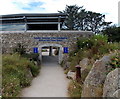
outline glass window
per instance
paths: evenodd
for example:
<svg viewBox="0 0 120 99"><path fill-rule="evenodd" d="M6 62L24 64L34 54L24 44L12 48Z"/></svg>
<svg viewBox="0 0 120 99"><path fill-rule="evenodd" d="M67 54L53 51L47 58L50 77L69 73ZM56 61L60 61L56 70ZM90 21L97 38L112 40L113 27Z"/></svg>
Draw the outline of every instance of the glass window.
<svg viewBox="0 0 120 99"><path fill-rule="evenodd" d="M0 24L0 31L24 31L25 29L25 24Z"/></svg>

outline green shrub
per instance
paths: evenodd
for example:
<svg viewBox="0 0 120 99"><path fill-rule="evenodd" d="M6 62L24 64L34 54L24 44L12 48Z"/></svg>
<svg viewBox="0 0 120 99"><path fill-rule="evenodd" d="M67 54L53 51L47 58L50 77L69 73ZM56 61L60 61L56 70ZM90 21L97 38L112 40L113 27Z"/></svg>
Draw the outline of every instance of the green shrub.
<svg viewBox="0 0 120 99"><path fill-rule="evenodd" d="M28 54L26 53L21 56L29 59L32 59L33 61L37 61L38 59L39 54L37 53L30 53Z"/></svg>
<svg viewBox="0 0 120 99"><path fill-rule="evenodd" d="M31 63L30 68L31 72L33 76L34 77L36 77L39 73L39 69L38 71L39 67L35 66L32 64Z"/></svg>
<svg viewBox="0 0 120 99"><path fill-rule="evenodd" d="M17 45L13 50L14 53L16 53L16 52L20 54L21 55L25 54L26 53L26 49L23 44L19 43Z"/></svg>
<svg viewBox="0 0 120 99"><path fill-rule="evenodd" d="M79 62L83 59L84 55L83 53L85 53L81 50L80 50L76 53L75 54L72 58L71 56L70 65L70 70L75 71L76 71L76 70L75 66L79 64Z"/></svg>
<svg viewBox="0 0 120 99"><path fill-rule="evenodd" d="M81 97L82 88L81 84L75 81L71 81L68 88L68 92L70 97L75 97L73 98L77 97Z"/></svg>
<svg viewBox="0 0 120 99"><path fill-rule="evenodd" d="M112 57L110 64L112 67L112 68L116 69L114 68L120 68L120 53L117 53L116 55Z"/></svg>
<svg viewBox="0 0 120 99"><path fill-rule="evenodd" d="M75 71L75 67L82 59L86 57L90 59L94 58L93 59L95 60L101 58L104 54L112 52L116 50L120 50L120 43L112 43L108 42L108 37L105 35L95 35L90 38L79 38L77 42L77 46L78 46L77 50L73 51L69 53L69 57L68 61L72 62L71 63L70 66L70 70L71 70Z"/></svg>
<svg viewBox="0 0 120 99"><path fill-rule="evenodd" d="M2 85L3 89L2 87L2 93L3 97L15 97L19 94L17 93L20 93L21 89L19 77L18 79L17 76L13 75L9 75L7 74L3 76L3 81Z"/></svg>
<svg viewBox="0 0 120 99"><path fill-rule="evenodd" d="M19 95L19 93L21 89L22 88L23 88L30 85L30 83L32 79L31 77L28 77L29 73L30 75L29 70L31 70L31 74L32 72L33 76L36 76L39 72L39 68L40 67L36 66L26 58L21 57L19 54L14 54L12 55L3 55L3 69L2 67L3 71L2 73L3 77L3 96L5 97L9 97L7 96L11 97ZM8 85L12 83L14 85ZM16 90L15 91L15 92L12 91Z"/></svg>

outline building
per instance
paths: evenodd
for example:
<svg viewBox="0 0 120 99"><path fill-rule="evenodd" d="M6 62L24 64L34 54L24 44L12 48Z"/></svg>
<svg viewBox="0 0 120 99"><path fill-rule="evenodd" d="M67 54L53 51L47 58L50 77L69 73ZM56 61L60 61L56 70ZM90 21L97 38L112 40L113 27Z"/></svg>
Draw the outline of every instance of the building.
<svg viewBox="0 0 120 99"><path fill-rule="evenodd" d="M2 15L0 18L0 20L2 23L0 27L1 30L4 31L22 31L37 30L56 30L60 31L61 27L62 27L62 22L63 24L65 17L66 19L66 14L60 13L46 13L48 14L42 13L37 14L39 13L34 14L36 13L32 14L34 13L30 14L16 14L6 15Z"/></svg>
<svg viewBox="0 0 120 99"><path fill-rule="evenodd" d="M61 63L63 59L63 57L66 57L70 51L74 50L77 47L75 46L78 37L90 37L94 34L90 31L81 31L65 30L61 30L62 25L66 17L66 14L60 13L51 13L47 14L17 14L7 15L3 15L0 19L2 22L0 29L3 31L0 31L2 40L2 52L5 53L11 53L16 46L16 45L20 43L24 45L25 45L26 51L29 53L39 53L39 58L41 62L42 60L42 49L45 48L49 48L49 55L52 55L52 50L53 48L57 48L58 50L58 62Z"/></svg>

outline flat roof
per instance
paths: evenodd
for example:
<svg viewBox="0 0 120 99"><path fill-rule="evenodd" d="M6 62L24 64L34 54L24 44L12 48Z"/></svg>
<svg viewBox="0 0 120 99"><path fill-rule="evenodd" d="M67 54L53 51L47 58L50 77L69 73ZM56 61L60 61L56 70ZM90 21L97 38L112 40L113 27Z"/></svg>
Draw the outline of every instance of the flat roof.
<svg viewBox="0 0 120 99"><path fill-rule="evenodd" d="M14 14L2 15L1 14L0 21L2 21L2 23L23 23L27 22L27 23L31 22L29 23L34 22L64 22L65 18L66 18L66 14L62 13L25 13L21 14Z"/></svg>

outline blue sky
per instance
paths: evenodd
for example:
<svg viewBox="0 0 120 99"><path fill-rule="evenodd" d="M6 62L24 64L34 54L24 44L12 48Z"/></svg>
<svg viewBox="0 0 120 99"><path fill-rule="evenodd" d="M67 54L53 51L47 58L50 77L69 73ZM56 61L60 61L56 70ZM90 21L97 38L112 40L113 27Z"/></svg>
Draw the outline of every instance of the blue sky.
<svg viewBox="0 0 120 99"><path fill-rule="evenodd" d="M15 2L17 1L13 2L14 6L16 6L18 8L23 9L21 10L31 11L39 9L41 12L41 10L45 10L45 8L39 6L41 6L45 3L44 2L38 1L34 2L36 1L29 2L26 4L25 4L21 2Z"/></svg>
<svg viewBox="0 0 120 99"><path fill-rule="evenodd" d="M56 12L64 10L66 5L72 5L77 4L78 6L82 6L87 10L97 12L104 14L105 14L106 18L106 21L112 21L114 25L115 24L119 23L118 22L118 4L119 0L2 0L0 3L0 15L10 14L25 13L58 13Z"/></svg>

